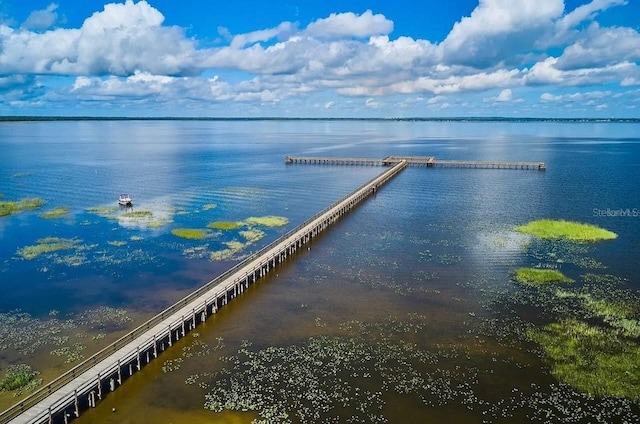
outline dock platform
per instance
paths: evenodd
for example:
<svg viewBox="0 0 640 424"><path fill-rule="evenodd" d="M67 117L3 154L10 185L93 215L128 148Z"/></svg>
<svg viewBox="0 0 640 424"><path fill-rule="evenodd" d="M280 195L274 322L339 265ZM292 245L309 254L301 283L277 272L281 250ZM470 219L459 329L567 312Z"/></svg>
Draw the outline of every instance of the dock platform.
<svg viewBox="0 0 640 424"><path fill-rule="evenodd" d="M285 163L290 164L312 164L335 165L356 165L389 166L402 161L406 162L407 166L415 166L452 168L495 169L541 170L542 171L546 170L546 162L504 161L439 160L432 156L388 156L384 158L363 158L319 157L296 156L285 156Z"/></svg>

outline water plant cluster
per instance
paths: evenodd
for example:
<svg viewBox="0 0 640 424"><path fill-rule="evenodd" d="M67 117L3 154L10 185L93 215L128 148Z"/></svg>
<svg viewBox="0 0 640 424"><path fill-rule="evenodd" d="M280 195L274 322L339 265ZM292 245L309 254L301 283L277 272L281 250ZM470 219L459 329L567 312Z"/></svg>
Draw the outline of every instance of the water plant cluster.
<svg viewBox="0 0 640 424"><path fill-rule="evenodd" d="M539 307L551 322L540 327L535 325L529 327L518 335L538 344L542 356L547 362L554 377L589 396L625 398L634 401L640 400L640 308L633 293L618 286L622 281L611 276L592 274L586 274L576 288L549 286L545 284L574 282L554 269L521 268L516 271L514 278L517 282L536 286L520 292L511 299L522 305ZM516 228L543 238L562 238L576 242L592 241L616 238L611 232L592 226L564 221L554 221L544 220ZM521 308L514 304L510 311L517 314ZM606 289L597 285L607 285Z"/></svg>
<svg viewBox="0 0 640 424"><path fill-rule="evenodd" d="M39 208L45 204L45 200L41 198L34 197L32 198L25 198L15 201L0 201L0 217L6 216L23 212L24 211L34 210Z"/></svg>
<svg viewBox="0 0 640 424"><path fill-rule="evenodd" d="M471 409L482 403L471 387L477 383L477 369L471 366L449 368L440 361L468 363L470 357L462 351L450 346L427 351L403 340L407 333L420 333L428 321L426 316L412 314L403 319L391 317L380 323L350 321L340 326L340 335L314 336L293 345L280 347L272 346L259 350L252 350L250 342L244 342L235 355L220 358L229 365L218 373L191 376L187 380L188 385L200 381L200 386L208 389L204 407L214 410L257 411L261 418L253 422L305 423L326 422L363 422L382 423L388 421L384 411L388 393L417 396L425 405L431 407L443 406L452 402L466 404Z"/></svg>
<svg viewBox="0 0 640 424"><path fill-rule="evenodd" d="M567 277L559 271L555 269L525 268L520 268L515 271L514 280L522 284L534 284L557 283L571 283L575 281Z"/></svg>
<svg viewBox="0 0 640 424"><path fill-rule="evenodd" d="M519 232L532 235L536 237L547 239L564 239L576 242L593 242L603 240L611 240L617 238L617 234L613 232L591 224L575 222L571 221L543 219L529 222L528 224L516 227L515 230Z"/></svg>
<svg viewBox="0 0 640 424"><path fill-rule="evenodd" d="M66 207L56 207L52 209L47 211L46 211L39 215L41 218L48 219L55 219L62 218L68 216L70 210Z"/></svg>
<svg viewBox="0 0 640 424"><path fill-rule="evenodd" d="M83 338L86 333L76 331L81 330L91 333L101 330L115 331L123 328L131 319L125 310L109 307L101 307L87 310L77 314L66 314L63 318L53 311L49 318L36 318L27 313L19 311L13 311L6 313L0 313L0 351L13 351L26 356L30 355L47 345L60 347L65 345L72 346L70 343L79 338ZM69 337L73 329L77 333L72 335L73 340Z"/></svg>
<svg viewBox="0 0 640 424"><path fill-rule="evenodd" d="M34 245L29 245L22 248L18 249L17 254L27 260L32 260L43 254L67 250L76 249L82 242L82 240L76 238L72 239L68 239L56 237L47 237L36 240L38 244Z"/></svg>
<svg viewBox="0 0 640 424"><path fill-rule="evenodd" d="M233 258L238 258L247 247L263 239L266 235L265 231L256 227L277 227L286 225L289 221L287 217L273 216L264 216L260 217L250 217L243 221L215 221L208 224L206 229L196 228L176 228L172 230L172 234L178 237L189 239L205 239L219 237L224 233L237 230L237 236L231 240L221 242L223 248L218 250L211 251L208 244L197 246L189 246L183 250L183 254L190 258L203 258L208 257L211 261L226 260ZM212 233L211 230L217 230L217 233Z"/></svg>
<svg viewBox="0 0 640 424"><path fill-rule="evenodd" d="M3 376L0 380L0 392L10 391L14 391L14 397L19 396L23 393L33 391L42 383L42 379L36 378L39 372L33 370L32 367L26 364L17 364L8 366Z"/></svg>

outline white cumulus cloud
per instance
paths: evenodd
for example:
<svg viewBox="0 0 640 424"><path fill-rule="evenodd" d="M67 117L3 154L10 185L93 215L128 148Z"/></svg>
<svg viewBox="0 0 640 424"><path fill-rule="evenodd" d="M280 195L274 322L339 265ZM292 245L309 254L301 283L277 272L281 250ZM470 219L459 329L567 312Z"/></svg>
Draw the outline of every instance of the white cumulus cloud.
<svg viewBox="0 0 640 424"><path fill-rule="evenodd" d="M342 13L332 13L329 17L317 20L309 24L305 30L303 35L321 39L335 39L352 37L357 38L365 38L371 36L388 34L392 32L394 27L393 22L389 20L382 14L374 14L370 9L359 15L350 12Z"/></svg>
<svg viewBox="0 0 640 424"><path fill-rule="evenodd" d="M23 22L22 28L26 29L43 30L48 29L56 23L58 19L58 15L56 11L58 9L58 5L52 2L47 8L42 10L38 10L31 12L24 23Z"/></svg>

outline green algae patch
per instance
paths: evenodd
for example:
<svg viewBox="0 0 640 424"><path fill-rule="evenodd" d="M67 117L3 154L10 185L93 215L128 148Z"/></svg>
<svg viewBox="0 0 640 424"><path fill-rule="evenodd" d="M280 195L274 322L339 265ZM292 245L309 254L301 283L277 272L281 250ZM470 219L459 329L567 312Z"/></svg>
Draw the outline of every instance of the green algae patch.
<svg viewBox="0 0 640 424"><path fill-rule="evenodd" d="M70 250L76 248L81 241L78 239L68 239L53 237L46 237L48 238L39 239L37 245L25 246L17 251L18 255L27 260L31 260L43 254L65 250Z"/></svg>
<svg viewBox="0 0 640 424"><path fill-rule="evenodd" d="M177 228L170 231L174 236L187 239L204 239L208 237L208 233L205 229L183 228Z"/></svg>
<svg viewBox="0 0 640 424"><path fill-rule="evenodd" d="M225 221L215 221L215 222L208 223L207 228L220 230L233 230L241 227L245 225L243 222Z"/></svg>
<svg viewBox="0 0 640 424"><path fill-rule="evenodd" d="M286 225L289 221L289 219L285 217L277 216L264 216L262 217L250 217L245 220L246 223L250 225L256 225L270 227L277 227Z"/></svg>
<svg viewBox="0 0 640 424"><path fill-rule="evenodd" d="M536 220L525 225L516 227L516 231L545 239L564 239L576 242L592 242L604 240L611 240L617 238L617 234L610 231L591 224L582 223L562 220Z"/></svg>
<svg viewBox="0 0 640 424"><path fill-rule="evenodd" d="M121 215L124 218L144 218L153 216L153 213L150 211L141 210L143 211L134 211L126 212Z"/></svg>
<svg viewBox="0 0 640 424"><path fill-rule="evenodd" d="M68 208L64 207L57 207L53 209L45 212L39 215L41 218L48 219L56 219L68 216L69 210Z"/></svg>
<svg viewBox="0 0 640 424"><path fill-rule="evenodd" d="M16 201L0 201L0 216L5 216L18 213L25 211L37 209L46 203L44 199L35 197L33 198L26 198Z"/></svg>
<svg viewBox="0 0 640 424"><path fill-rule="evenodd" d="M32 370L30 366L26 364L20 364L18 365L12 365L8 367L3 378L0 381L0 392L6 391L23 390L31 391L41 384L42 380L34 377L40 373Z"/></svg>
<svg viewBox="0 0 640 424"><path fill-rule="evenodd" d="M607 396L630 399L635 401L640 400L640 346L636 343L621 337L616 330L592 326L577 320L570 319L550 324L541 329L530 330L526 335L541 346L551 364L551 372L559 380L591 396L600 397Z"/></svg>
<svg viewBox="0 0 640 424"><path fill-rule="evenodd" d="M571 283L575 280L570 279L560 272L556 270L550 269L526 268L518 268L514 274L514 280L519 283L524 284L536 284L559 283Z"/></svg>

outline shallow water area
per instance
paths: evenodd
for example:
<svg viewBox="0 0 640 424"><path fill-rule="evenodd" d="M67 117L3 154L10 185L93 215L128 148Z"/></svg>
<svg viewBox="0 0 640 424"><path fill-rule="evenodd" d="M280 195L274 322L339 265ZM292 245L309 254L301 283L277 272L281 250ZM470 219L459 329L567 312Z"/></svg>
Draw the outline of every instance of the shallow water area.
<svg viewBox="0 0 640 424"><path fill-rule="evenodd" d="M76 352L87 357L101 346L159 311L382 172L383 168L368 166L285 165L285 155L353 156L423 155L446 159L546 161L547 171L408 168L298 254L195 329L76 422L248 422L270 416L274 422L463 422L589 422L595 416L608 423L633 422L640 416L639 401L605 397L594 399L557 379L553 362L530 332L569 318L627 332L626 338L637 345L634 327L640 316L636 303L640 228L634 218L603 216L594 210L640 206L640 194L631 185L640 175L634 160L640 153L637 124L358 122L107 121L103 122L40 122L0 125L0 192L7 198L43 197L47 208L0 218L0 309L6 326L16 326L17 309L29 314L33 332L53 332L51 321L98 315L108 306L131 317L116 326L87 322L81 333L69 324L64 340L49 338L25 356L13 340L0 346L0 376L9 364L29 362L46 382L65 367L65 359ZM615 232L618 239L585 245L532 239L514 229L536 219L560 219L591 223ZM541 287L520 286L511 279L518 268L558 270L575 282ZM29 259L18 253L40 241L71 240L64 250L44 250ZM133 211L119 209L115 202L120 191L134 195ZM37 215L57 207L68 208L66 217L45 220ZM200 230L206 237L195 239L174 236L176 229Z"/></svg>

